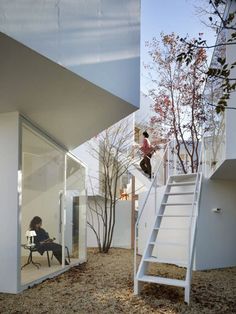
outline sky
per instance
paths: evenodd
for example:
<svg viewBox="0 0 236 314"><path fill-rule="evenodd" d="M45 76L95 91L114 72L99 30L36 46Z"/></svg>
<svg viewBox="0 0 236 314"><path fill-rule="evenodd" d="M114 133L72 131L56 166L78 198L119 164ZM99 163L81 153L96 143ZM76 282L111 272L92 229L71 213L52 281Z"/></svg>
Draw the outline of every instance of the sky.
<svg viewBox="0 0 236 314"><path fill-rule="evenodd" d="M197 14L196 10L196 6L202 6L209 1L206 0L141 0L141 89L145 94L150 83L145 78L145 73L142 64L149 61L147 50L145 46L145 41L150 40L154 37L158 38L161 32L168 34L174 32L182 37L185 37L187 33L190 37L197 37L199 33L204 33L204 38L209 43L213 44L216 40L214 32L208 27L201 22L202 17Z"/></svg>

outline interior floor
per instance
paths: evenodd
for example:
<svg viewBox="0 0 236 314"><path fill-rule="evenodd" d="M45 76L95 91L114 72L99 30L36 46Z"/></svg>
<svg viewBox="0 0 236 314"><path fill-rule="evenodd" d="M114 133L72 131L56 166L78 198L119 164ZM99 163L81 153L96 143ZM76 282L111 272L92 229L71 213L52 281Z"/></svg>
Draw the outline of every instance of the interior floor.
<svg viewBox="0 0 236 314"><path fill-rule="evenodd" d="M59 271L63 268L62 267L55 258L49 260L51 265L49 268L46 254L43 256L37 255L33 256L33 262L41 264L39 265L41 266L37 267L31 263L25 266L21 271L21 285L24 285L30 283L39 279L46 276ZM28 256L22 256L21 259L21 264L22 266L27 263ZM73 258L71 258L70 265L75 265L79 263L79 259Z"/></svg>

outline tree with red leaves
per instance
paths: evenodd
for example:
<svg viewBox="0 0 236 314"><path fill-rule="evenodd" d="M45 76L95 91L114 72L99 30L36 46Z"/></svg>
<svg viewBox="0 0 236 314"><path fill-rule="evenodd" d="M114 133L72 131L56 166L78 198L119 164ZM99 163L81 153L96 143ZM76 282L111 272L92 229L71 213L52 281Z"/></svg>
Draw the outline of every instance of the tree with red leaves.
<svg viewBox="0 0 236 314"><path fill-rule="evenodd" d="M202 104L202 95L207 67L206 61L207 57L204 48L196 50L188 67L185 62L180 62L176 60L179 52L187 49L187 45L177 36L173 33L168 35L162 33L160 42L155 38L150 42L146 42L152 62L145 66L152 81L152 89L149 90L149 96L154 100L154 104L153 108L154 114L151 119L151 123L152 133L157 142L165 142L171 139L175 139L175 148L180 165L184 173L189 172L180 151L185 150L189 160L191 172L196 172L198 167L199 155L199 143L202 132L202 125L206 119Z"/></svg>

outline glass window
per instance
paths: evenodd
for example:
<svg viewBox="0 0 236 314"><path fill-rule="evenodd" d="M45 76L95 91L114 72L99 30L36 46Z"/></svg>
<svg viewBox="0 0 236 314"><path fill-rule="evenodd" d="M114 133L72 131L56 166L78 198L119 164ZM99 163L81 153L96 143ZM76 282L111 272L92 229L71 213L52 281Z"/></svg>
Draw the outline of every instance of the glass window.
<svg viewBox="0 0 236 314"><path fill-rule="evenodd" d="M62 242L62 212L61 197L64 192L64 180L65 158L65 152L60 150L46 139L35 132L25 125L23 125L22 130L22 195L21 218L21 281L22 285L26 284L51 273L61 269L60 258L60 254L62 257L62 248L60 245ZM28 242L38 242L38 236L33 238L26 237L26 233L31 229L30 224L32 220L35 216L42 218L42 225L40 229L42 229L47 233L49 237L54 239L53 243L58 245L56 249L61 250L52 257L53 246L48 244L44 249L38 250L38 246L33 249L26 246Z"/></svg>

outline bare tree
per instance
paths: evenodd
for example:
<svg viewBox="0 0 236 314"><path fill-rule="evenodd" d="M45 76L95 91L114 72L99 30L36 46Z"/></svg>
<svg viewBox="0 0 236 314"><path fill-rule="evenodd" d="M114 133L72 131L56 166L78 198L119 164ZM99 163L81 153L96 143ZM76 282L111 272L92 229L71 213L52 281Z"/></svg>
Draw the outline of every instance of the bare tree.
<svg viewBox="0 0 236 314"><path fill-rule="evenodd" d="M92 201L89 202L89 218L88 225L94 233L96 237L98 246L100 252L107 253L111 247L116 219L116 208L117 202L120 198L120 193L121 181L130 166L134 161L134 152L132 147L133 141L133 126L129 118L128 118L107 129L97 136L89 145L89 151L91 155L99 164L98 174L96 178L90 178L90 184L93 196L92 197ZM99 193L96 193L94 185L99 185Z"/></svg>

